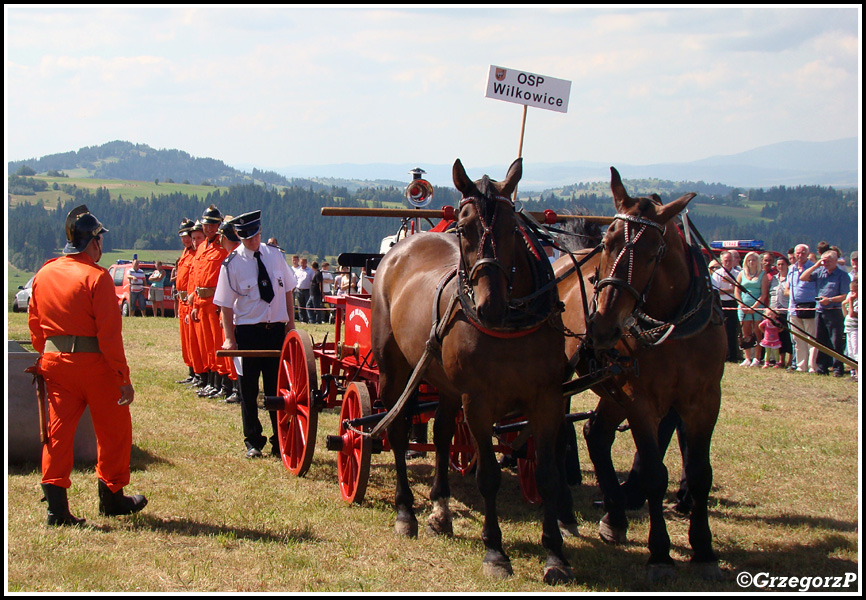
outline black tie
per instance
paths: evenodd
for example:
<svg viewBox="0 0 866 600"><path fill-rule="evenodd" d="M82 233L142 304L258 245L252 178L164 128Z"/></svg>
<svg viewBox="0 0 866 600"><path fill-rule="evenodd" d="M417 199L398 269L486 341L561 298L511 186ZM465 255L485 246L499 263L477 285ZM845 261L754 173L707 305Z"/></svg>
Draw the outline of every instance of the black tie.
<svg viewBox="0 0 866 600"><path fill-rule="evenodd" d="M260 251L256 251L254 254L258 264L258 283L261 299L268 303L270 303L274 297L274 293L268 273L262 260Z"/></svg>

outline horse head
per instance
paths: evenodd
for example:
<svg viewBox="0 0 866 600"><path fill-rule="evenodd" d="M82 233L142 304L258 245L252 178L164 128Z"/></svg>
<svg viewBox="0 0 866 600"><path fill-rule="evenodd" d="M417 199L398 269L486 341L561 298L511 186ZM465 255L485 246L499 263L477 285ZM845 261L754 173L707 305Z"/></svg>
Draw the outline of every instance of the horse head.
<svg viewBox="0 0 866 600"><path fill-rule="evenodd" d="M510 198L522 175L522 159L515 160L509 168L505 181L497 182L485 175L479 180L473 182L467 175L461 161L456 159L452 171L454 185L462 195L457 215L457 230L460 242L460 268L463 290L473 299L478 320L486 327L497 328L505 319L515 270L516 230L516 220L514 206Z"/></svg>
<svg viewBox="0 0 866 600"><path fill-rule="evenodd" d="M664 258L667 246L668 224L688 203L697 194L689 193L665 205L656 193L648 197L630 198L616 169L611 167L611 188L617 213L603 238L593 301L594 309L588 320L587 337L596 351L614 348L625 330L630 328L634 320L633 313L645 304L653 281Z"/></svg>

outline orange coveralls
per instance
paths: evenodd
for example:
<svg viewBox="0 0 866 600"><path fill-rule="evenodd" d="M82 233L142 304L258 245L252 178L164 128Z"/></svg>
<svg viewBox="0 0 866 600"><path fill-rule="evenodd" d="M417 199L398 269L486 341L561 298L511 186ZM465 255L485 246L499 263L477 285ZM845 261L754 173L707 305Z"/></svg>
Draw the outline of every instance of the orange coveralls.
<svg viewBox="0 0 866 600"><path fill-rule="evenodd" d="M194 298L194 306L197 310L200 329L199 347L206 364L206 370L217 372L222 376L230 373L228 359L216 357L216 351L221 348L223 341L223 333L219 319L219 311L213 302L213 292L208 298L201 298L197 292ZM208 240L197 249L194 261L194 283L196 288L216 288L221 264L227 255L227 251L219 244L219 237L215 236L212 240Z"/></svg>
<svg viewBox="0 0 866 600"><path fill-rule="evenodd" d="M42 483L68 488L73 464L73 448L75 431L85 408L89 406L97 441L97 476L108 484L110 490L115 493L129 483L132 430L129 406L119 406L120 386L131 383L123 345L122 322L113 281L105 268L99 266L88 255L81 253L48 260L34 277L28 322L34 349L40 353L39 369L44 379L49 408L48 441L43 447L42 462ZM45 352L46 338L70 335L98 338L99 352Z"/></svg>
<svg viewBox="0 0 866 600"><path fill-rule="evenodd" d="M194 366L191 353L189 335L187 329L191 326L185 322L189 314L190 309L187 303L179 300L178 305L178 314L182 355L185 364L190 367ZM181 256L176 265L176 273L175 290L187 293L192 263L195 253L193 248L185 248Z"/></svg>

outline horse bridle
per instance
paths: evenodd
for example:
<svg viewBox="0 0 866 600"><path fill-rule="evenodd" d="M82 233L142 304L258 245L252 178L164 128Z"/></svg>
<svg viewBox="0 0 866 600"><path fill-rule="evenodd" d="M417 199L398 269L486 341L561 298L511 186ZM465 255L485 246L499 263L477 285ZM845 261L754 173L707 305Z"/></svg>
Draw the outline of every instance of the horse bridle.
<svg viewBox="0 0 866 600"><path fill-rule="evenodd" d="M652 282L656 268L664 256L666 248L665 238L666 228L659 224L646 218L622 214L617 214L613 220L623 220L625 244L613 263L608 276L595 282L593 304L596 304L599 292L606 286L612 286L620 288L630 293L637 301L635 310L639 309L644 304ZM634 262L634 247L636 243L642 236L649 226L655 229L661 234L661 241L650 276L643 293L637 291L632 284ZM628 274L626 280L614 276L619 263L627 255L628 259ZM632 239L629 224L640 225L639 229Z"/></svg>
<svg viewBox="0 0 866 600"><path fill-rule="evenodd" d="M482 229L482 234L478 244L475 261L467 274L467 261L462 250L462 242L460 246L460 271L461 283L470 289L466 290L472 295L471 288L471 282L480 268L488 265L496 267L503 272L506 278L509 298L512 290L514 274L517 267L513 266L509 269L500 262L496 243L492 234L496 221L497 213L494 209L490 224L487 223L483 212L478 205L480 198L475 196L463 198L458 207L458 214L464 206L470 203L474 204ZM513 203L509 198L502 196L491 196L491 199L497 202L506 202L513 210ZM492 257L484 257L485 244L489 241L492 251ZM463 236L463 226L458 223L456 230L459 241ZM515 227L515 232L519 232L519 228Z"/></svg>

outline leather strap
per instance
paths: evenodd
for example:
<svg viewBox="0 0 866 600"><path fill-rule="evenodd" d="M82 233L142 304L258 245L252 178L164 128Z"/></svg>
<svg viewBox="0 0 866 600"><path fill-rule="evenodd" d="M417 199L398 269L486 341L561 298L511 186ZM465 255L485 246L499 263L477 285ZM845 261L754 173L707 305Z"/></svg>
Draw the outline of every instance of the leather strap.
<svg viewBox="0 0 866 600"><path fill-rule="evenodd" d="M87 352L90 353L99 353L100 351L97 337L85 336L62 335L64 336L53 336L46 339L44 352L77 353Z"/></svg>

